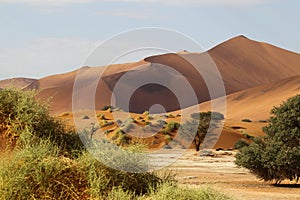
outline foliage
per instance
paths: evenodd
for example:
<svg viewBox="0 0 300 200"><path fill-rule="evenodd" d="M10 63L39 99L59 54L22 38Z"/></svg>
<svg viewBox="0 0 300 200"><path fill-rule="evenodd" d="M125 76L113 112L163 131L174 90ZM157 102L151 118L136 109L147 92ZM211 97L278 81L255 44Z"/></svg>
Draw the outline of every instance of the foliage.
<svg viewBox="0 0 300 200"><path fill-rule="evenodd" d="M251 144L247 147L242 148L236 157L236 164L249 169L250 171L266 181L271 181L275 180L276 184L280 183L284 179L294 180L298 182L300 174L300 95L296 95L280 105L279 107L274 107L271 112L272 116L270 118L270 124L263 128L263 129L267 136L260 138L255 138Z"/></svg>
<svg viewBox="0 0 300 200"><path fill-rule="evenodd" d="M206 135L209 129L209 128L213 128L217 127L217 124L225 117L220 113L212 112L208 111L210 112L203 112L190 114L192 119L187 121L182 125L180 126L180 130L185 137L189 140L193 140L193 143L197 151L199 151L200 147L203 142Z"/></svg>
<svg viewBox="0 0 300 200"><path fill-rule="evenodd" d="M38 143L27 145L20 150L15 150L12 160L8 158L2 160L0 166L0 196L4 199L81 199L87 196L87 181L82 172L76 167L76 163L72 160L66 157L60 156L62 149L55 145L48 140L40 140Z"/></svg>
<svg viewBox="0 0 300 200"><path fill-rule="evenodd" d="M106 106L102 106L104 107L100 110L106 111L110 109L112 110L116 107L108 105L107 105Z"/></svg>
<svg viewBox="0 0 300 200"><path fill-rule="evenodd" d="M246 139L253 140L254 138L255 137L251 135L246 132L242 132L242 134Z"/></svg>
<svg viewBox="0 0 300 200"><path fill-rule="evenodd" d="M48 138L59 146L64 146L68 151L79 150L83 147L78 135L70 130L67 130L63 123L49 114L48 104L36 100L36 93L31 91L29 92L13 89L4 89L0 91L0 134L12 142L16 142L18 140L18 145L23 145L27 143L31 143L42 138Z"/></svg>
<svg viewBox="0 0 300 200"><path fill-rule="evenodd" d="M156 124L160 127L162 127L167 124L167 122L161 119L160 119L156 121Z"/></svg>
<svg viewBox="0 0 300 200"><path fill-rule="evenodd" d="M63 124L59 121L49 115L47 105L39 102L35 100L35 93L31 92L23 92L15 90L0 90L0 110L1 134L12 140L20 140L20 145L16 146L8 156L3 157L0 161L0 199L121 199L187 199L191 197L198 199L204 199L197 196L209 197L208 199L229 199L227 198L221 198L222 195L215 192L211 192L188 189L182 189L174 184L172 177L168 175L162 177L155 173L144 171L149 168L149 163L143 155L135 152L141 152L141 145L135 145L121 148L121 151L114 148L106 149L102 147L109 141L86 140L86 144L90 147L94 145L96 152L92 155L78 143L79 138L77 134L71 132L67 132ZM98 161L94 155L105 160L107 165ZM132 172L118 170L125 168L134 171ZM80 135L90 137L85 132ZM108 167L111 164L117 168ZM80 151L80 153L72 152L75 150ZM117 130L123 135L123 131Z"/></svg>
<svg viewBox="0 0 300 200"><path fill-rule="evenodd" d="M205 200L230 200L231 198L219 192L209 188L196 188L180 187L176 185L167 183L165 183L161 185L156 189L155 190L151 190L149 199L154 200Z"/></svg>
<svg viewBox="0 0 300 200"><path fill-rule="evenodd" d="M235 143L234 148L235 149L240 149L244 147L249 146L249 144L247 140L243 139L240 139Z"/></svg>
<svg viewBox="0 0 300 200"><path fill-rule="evenodd" d="M210 119L218 121L223 120L225 119L223 114L222 114L218 112L214 112L208 111L209 112L205 112L195 113L191 114L191 118L198 120L199 119L205 118L209 116L210 116Z"/></svg>
<svg viewBox="0 0 300 200"><path fill-rule="evenodd" d="M162 134L170 134L170 133L175 131L179 129L178 128L180 127L180 124L177 122L171 121L173 122L168 123L162 132L164 133Z"/></svg>
<svg viewBox="0 0 300 200"><path fill-rule="evenodd" d="M1 199L92 199L112 199L123 196L123 192L138 197L138 195L146 194L152 188L156 188L157 185L171 181L170 177L159 177L156 173L150 172L131 173L112 168L100 162L92 155L85 150L80 154L78 158L69 158L61 156L63 149L54 144L49 140L41 140L37 143L33 144L28 144L21 149L15 149L12 158L8 157L0 161L0 193ZM140 146L130 146L127 153L121 151L121 153L110 150L98 152L100 157L106 160L108 159L117 166L123 165L134 170L144 169L146 164L143 158L129 155L132 152L136 152L140 151Z"/></svg>

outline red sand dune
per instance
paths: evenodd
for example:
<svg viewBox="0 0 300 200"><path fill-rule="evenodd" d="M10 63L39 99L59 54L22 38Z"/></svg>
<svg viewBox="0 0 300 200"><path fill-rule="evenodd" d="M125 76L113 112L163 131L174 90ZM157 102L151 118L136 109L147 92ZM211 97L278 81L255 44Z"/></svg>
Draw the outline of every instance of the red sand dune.
<svg viewBox="0 0 300 200"><path fill-rule="evenodd" d="M110 66L104 73L104 77L99 81L95 99L97 103L95 109L99 109L111 103L111 95L115 85L125 73L134 80L144 76L150 76L160 79L161 73L158 69L161 64L166 65L174 69L183 74L195 91L198 99L197 103L201 103L210 100L210 97L206 86L203 80L199 74L186 59L190 60L194 64L198 65L202 74L209 76L211 81L217 78L208 66L210 61L205 55L209 54L216 64L221 74L225 84L226 94L230 94L261 85L274 82L300 74L300 55L295 53L284 50L271 45L254 41L242 36L238 36L223 43L204 53L195 53L175 54L175 53L149 57L140 62L114 65ZM36 89L40 90L40 96L44 98L52 97L52 113L57 114L67 111L71 111L72 107L72 90L77 71L74 71L69 73L51 76L33 82L27 89ZM136 90L130 101L130 111L135 112L142 112L154 104L160 104L164 105L167 111L171 111L178 110L180 107L177 100L172 93L166 88L154 84L150 84ZM83 70L86 82L82 90L89 90L89 82L91 77L97 77L102 68L98 67L90 68L86 66ZM168 80L168 84L174 84L179 87L179 92L185 89L180 87L180 83L184 79L168 71L164 73L164 78ZM184 98L187 99L181 107L182 108L196 104L187 100L190 98ZM129 82L125 82L121 86L127 89L131 86ZM118 98L120 101L122 106L122 98ZM142 65L138 70L136 67Z"/></svg>
<svg viewBox="0 0 300 200"><path fill-rule="evenodd" d="M24 78L11 78L13 79L0 80L0 88L7 88L11 87L12 88L16 88L21 89L27 86L33 82L37 80L36 79Z"/></svg>

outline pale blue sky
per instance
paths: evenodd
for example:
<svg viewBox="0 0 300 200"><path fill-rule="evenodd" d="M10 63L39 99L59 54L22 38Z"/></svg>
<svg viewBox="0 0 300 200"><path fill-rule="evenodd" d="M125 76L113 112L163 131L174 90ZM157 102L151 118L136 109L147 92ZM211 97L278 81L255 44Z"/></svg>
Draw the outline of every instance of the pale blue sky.
<svg viewBox="0 0 300 200"><path fill-rule="evenodd" d="M143 27L160 27L176 30L196 40L206 50L232 37L242 34L252 39L267 42L300 53L300 28L299 24L300 16L300 3L296 0L175 0L71 0L0 0L0 64L1 68L0 79L15 77L28 77L39 78L48 75L70 71L79 68L89 52L100 42L120 32ZM183 45L182 50L186 49Z"/></svg>

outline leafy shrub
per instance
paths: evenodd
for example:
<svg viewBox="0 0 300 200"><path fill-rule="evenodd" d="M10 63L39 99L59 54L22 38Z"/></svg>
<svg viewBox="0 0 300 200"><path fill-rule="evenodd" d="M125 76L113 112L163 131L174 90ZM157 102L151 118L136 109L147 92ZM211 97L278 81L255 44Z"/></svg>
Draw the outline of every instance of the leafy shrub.
<svg viewBox="0 0 300 200"><path fill-rule="evenodd" d="M114 109L114 106L107 105L105 106L100 110L106 111L110 109L112 109L110 110Z"/></svg>
<svg viewBox="0 0 300 200"><path fill-rule="evenodd" d="M173 138L169 135L165 135L165 139L166 143L167 144L173 140Z"/></svg>
<svg viewBox="0 0 300 200"><path fill-rule="evenodd" d="M134 125L132 123L128 123L123 126L125 127L122 127L122 131L126 133L128 133L133 127L134 129Z"/></svg>
<svg viewBox="0 0 300 200"><path fill-rule="evenodd" d="M132 173L111 168L98 161L94 156L85 151L76 158L71 159L60 155L63 150L48 140L40 140L38 143L27 145L20 149L15 149L12 158L5 158L0 161L0 193L1 199L97 199L110 199L132 195L132 198L143 194L147 194L149 190L164 182L169 181L167 177L160 178L156 173L140 171L140 173ZM102 149L97 153L104 159L115 163L117 167L122 165L137 171L145 169L147 165L145 158L129 155L133 152L141 151L139 146L130 146L126 152L115 152L113 149L109 150Z"/></svg>
<svg viewBox="0 0 300 200"><path fill-rule="evenodd" d="M123 124L122 120L119 119L116 121L119 126L121 126Z"/></svg>
<svg viewBox="0 0 300 200"><path fill-rule="evenodd" d="M70 152L74 150L80 150L83 146L78 135L71 130L67 130L64 124L56 118L50 116L47 102L44 103L36 100L36 93L32 92L28 92L12 89L4 89L0 91L0 134L2 135L11 141L18 141L19 146L28 143L32 143L37 141L42 138L46 138L49 139L56 144L63 147Z"/></svg>
<svg viewBox="0 0 300 200"><path fill-rule="evenodd" d="M241 148L249 146L249 143L244 139L239 139L236 143L235 142L234 149L241 149Z"/></svg>
<svg viewBox="0 0 300 200"><path fill-rule="evenodd" d="M191 114L191 118L196 120L209 117L211 120L220 121L225 119L223 114L222 114L218 112L214 112L208 111L209 112L205 112L195 113Z"/></svg>
<svg viewBox="0 0 300 200"><path fill-rule="evenodd" d="M147 115L145 116L149 115L149 111L145 111L144 110L143 115Z"/></svg>
<svg viewBox="0 0 300 200"><path fill-rule="evenodd" d="M246 132L242 132L242 134L246 139L253 140L254 138L255 137L251 135Z"/></svg>
<svg viewBox="0 0 300 200"><path fill-rule="evenodd" d="M176 117L172 114L170 113L165 116L168 118L174 118Z"/></svg>
<svg viewBox="0 0 300 200"><path fill-rule="evenodd" d="M145 125L148 126L146 125L151 125L151 122L149 121L145 121Z"/></svg>
<svg viewBox="0 0 300 200"><path fill-rule="evenodd" d="M178 129L180 126L180 124L176 122L172 121L173 122L168 123L164 129L163 132L163 134L168 134L177 130L178 130Z"/></svg>
<svg viewBox="0 0 300 200"><path fill-rule="evenodd" d="M164 125L169 124L165 121L160 119L161 120L157 120L156 123L159 127L163 127Z"/></svg>
<svg viewBox="0 0 300 200"><path fill-rule="evenodd" d="M166 184L162 184L156 189L152 189L150 192L150 198L148 199L159 200L188 200L186 199L193 200L228 200L233 199L219 192L209 188L198 188L180 187L176 185L165 183Z"/></svg>
<svg viewBox="0 0 300 200"><path fill-rule="evenodd" d="M107 162L106 165L98 161L95 157L88 153L84 153L78 160L78 164L81 169L85 174L87 178L89 187L88 190L92 198L103 199L103 196L107 195L116 188L119 188L132 194L138 195L145 194L149 191L150 187L156 188L157 185L168 180L167 178L162 178L158 177L155 173L149 172L144 172L148 167L148 162L146 158L141 154L133 154L141 151L140 146L130 146L123 151L119 149L113 149L115 148L107 149L103 148L102 144L94 144L95 146L96 152L93 152L95 156L104 160ZM123 171L118 169L128 169L128 171ZM112 165L116 167L115 169L108 166ZM127 172L130 170L140 173Z"/></svg>
<svg viewBox="0 0 300 200"><path fill-rule="evenodd" d="M104 114L99 114L97 117L101 120L107 120Z"/></svg>
<svg viewBox="0 0 300 200"><path fill-rule="evenodd" d="M250 171L266 181L275 181L276 185L285 179L294 180L298 182L300 175L300 101L300 95L296 95L280 105L279 107L274 107L271 111L270 124L262 129L266 132L266 137L254 138L252 143L247 147L242 148L236 156L236 164L250 170Z"/></svg>
<svg viewBox="0 0 300 200"><path fill-rule="evenodd" d="M1 160L0 169L0 196L4 199L80 199L84 198L88 195L86 190L88 183L83 173L76 167L76 163L72 160L66 157L60 156L62 150L48 140L40 140L38 143L27 145L22 149L18 151L16 149L12 159Z"/></svg>
<svg viewBox="0 0 300 200"><path fill-rule="evenodd" d="M181 125L179 130L180 130L185 137L184 139L193 141L196 151L200 150L201 143L202 144L207 133L209 128L216 128L220 121L224 119L224 116L220 113L212 112L208 111L210 112L203 112L190 114L192 119L187 121L183 124Z"/></svg>
<svg viewBox="0 0 300 200"><path fill-rule="evenodd" d="M113 121L109 122L106 120L101 120L100 123L100 125L102 128L113 125L115 123Z"/></svg>

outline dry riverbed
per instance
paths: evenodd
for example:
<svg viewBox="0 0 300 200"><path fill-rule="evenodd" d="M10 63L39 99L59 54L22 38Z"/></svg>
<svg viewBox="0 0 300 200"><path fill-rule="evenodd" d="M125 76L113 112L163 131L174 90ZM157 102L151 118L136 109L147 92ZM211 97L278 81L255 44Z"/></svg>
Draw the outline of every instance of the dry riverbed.
<svg viewBox="0 0 300 200"><path fill-rule="evenodd" d="M230 195L236 199L247 200L255 200L259 199L270 200L300 200L300 185L291 185L288 183L283 187L276 187L270 183L258 179L247 170L242 168L237 167L234 163L235 157L234 159L235 152L231 151L213 151L210 156L199 156L199 153L195 153L195 151L189 150L168 168L173 170L177 173L177 177L180 184L196 187L199 185L206 185L219 190ZM166 150L165 153L159 155L158 158L167 162L169 158L170 160L174 159L176 153L171 150Z"/></svg>

